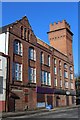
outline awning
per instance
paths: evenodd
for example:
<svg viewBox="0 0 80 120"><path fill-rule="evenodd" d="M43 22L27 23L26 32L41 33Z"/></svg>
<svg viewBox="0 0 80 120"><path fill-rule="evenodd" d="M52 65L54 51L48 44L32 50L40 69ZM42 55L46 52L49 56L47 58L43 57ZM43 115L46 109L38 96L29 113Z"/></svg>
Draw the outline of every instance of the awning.
<svg viewBox="0 0 80 120"><path fill-rule="evenodd" d="M38 86L37 89L37 93L48 94L53 94L54 93L54 89L53 88L41 87Z"/></svg>
<svg viewBox="0 0 80 120"><path fill-rule="evenodd" d="M76 96L76 91L70 91L70 95L72 96Z"/></svg>
<svg viewBox="0 0 80 120"><path fill-rule="evenodd" d="M65 90L58 89L54 89L54 94L65 95Z"/></svg>

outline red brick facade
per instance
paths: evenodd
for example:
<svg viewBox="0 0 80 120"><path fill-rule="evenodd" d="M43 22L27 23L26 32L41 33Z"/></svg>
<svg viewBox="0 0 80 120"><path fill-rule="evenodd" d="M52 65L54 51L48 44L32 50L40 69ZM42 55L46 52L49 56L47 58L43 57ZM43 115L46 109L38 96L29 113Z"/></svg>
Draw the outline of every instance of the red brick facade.
<svg viewBox="0 0 80 120"><path fill-rule="evenodd" d="M56 107L57 106L62 106L71 105L75 103L73 102L72 104L72 97L74 97L75 87L75 83L74 78L73 76L73 80L70 80L70 73L72 73L74 77L74 68L72 54L72 33L68 24L64 21L60 23L60 21L58 24L50 25L50 32L48 32L50 42L50 46L45 43L37 38L34 34L32 29L26 17L23 17L21 20L17 21L10 26L9 26L7 30L9 31L9 46L10 66L10 76L9 89L10 89L8 101L8 110L11 111L18 111L28 109L36 109L38 103L42 103L46 105L47 104L51 104ZM13 62L16 62L22 64L22 81L17 81L15 78L13 81ZM51 75L51 86L41 84L41 70L49 72ZM14 53L14 41L17 40L21 42L22 44L23 53L22 56L18 55ZM29 80L29 66L36 68L36 84L34 83L30 83ZM29 49L30 47L34 48L34 49L36 52L36 61L30 60L29 57ZM41 52L44 52L44 64L41 64ZM21 27L23 26L23 28L26 28L26 38L24 38L24 31L21 31ZM64 70L68 72L68 78L65 79L64 76ZM66 90L64 83L66 81L68 81L69 85L69 86ZM55 88L54 83L54 79L57 78L57 85ZM70 82L74 83L72 91L70 87ZM50 66L48 66L48 54L50 57ZM58 68L57 69L57 73L55 76L54 71L54 67ZM66 91L67 91L71 92L69 96L66 95ZM15 98L13 95L12 97L12 93L15 93L18 98ZM65 70L64 66L64 62L65 63L67 64L67 68ZM59 71L60 68L63 76L60 76ZM69 68L71 65L73 69L71 72L69 69ZM56 62L57 62L54 66L54 58L56 58ZM60 80L62 80L62 87L60 87ZM61 67L59 64L60 60L61 62Z"/></svg>

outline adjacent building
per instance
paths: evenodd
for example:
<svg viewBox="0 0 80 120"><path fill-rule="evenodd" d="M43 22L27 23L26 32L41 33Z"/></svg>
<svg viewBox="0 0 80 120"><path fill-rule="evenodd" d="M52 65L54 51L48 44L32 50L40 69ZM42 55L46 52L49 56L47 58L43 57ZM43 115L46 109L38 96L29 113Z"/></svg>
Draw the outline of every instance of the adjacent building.
<svg viewBox="0 0 80 120"><path fill-rule="evenodd" d="M7 101L7 111L17 111L29 109L35 109L38 107L44 107L47 105L52 105L53 107L62 106L66 106L70 105L75 104L75 90L74 69L73 59L72 46L72 41L73 33L71 32L70 25L64 20L61 22L50 24L50 28L49 32L47 32L49 38L50 44L50 45L47 44L35 36L35 35L26 16L23 17L23 18L11 24L7 25L3 27L2 28L0 32L0 51L9 56L9 69L10 73L8 74L9 78L7 84L8 88Z"/></svg>

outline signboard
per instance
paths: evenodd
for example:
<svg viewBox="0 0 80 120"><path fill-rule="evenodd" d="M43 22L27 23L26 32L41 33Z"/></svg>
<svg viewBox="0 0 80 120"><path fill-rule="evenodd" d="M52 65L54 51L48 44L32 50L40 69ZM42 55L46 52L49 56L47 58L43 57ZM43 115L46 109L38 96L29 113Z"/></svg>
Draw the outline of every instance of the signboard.
<svg viewBox="0 0 80 120"><path fill-rule="evenodd" d="M37 105L37 107L45 107L45 102L38 102Z"/></svg>

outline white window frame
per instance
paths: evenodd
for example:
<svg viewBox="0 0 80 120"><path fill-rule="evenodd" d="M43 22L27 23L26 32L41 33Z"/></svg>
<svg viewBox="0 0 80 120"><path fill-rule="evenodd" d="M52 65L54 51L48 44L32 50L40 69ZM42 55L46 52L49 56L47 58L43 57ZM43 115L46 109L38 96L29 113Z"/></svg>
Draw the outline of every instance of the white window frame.
<svg viewBox="0 0 80 120"><path fill-rule="evenodd" d="M44 84L44 71L41 71L41 84Z"/></svg>
<svg viewBox="0 0 80 120"><path fill-rule="evenodd" d="M69 86L69 85L68 81L65 81L65 88L68 88Z"/></svg>
<svg viewBox="0 0 80 120"><path fill-rule="evenodd" d="M61 66L61 61L59 61L59 66Z"/></svg>
<svg viewBox="0 0 80 120"><path fill-rule="evenodd" d="M22 48L22 43L16 40L14 42L14 50L15 54L17 54L21 56L22 56L22 51L23 53Z"/></svg>
<svg viewBox="0 0 80 120"><path fill-rule="evenodd" d="M41 71L41 84L47 85L51 86L51 74L49 72L45 71Z"/></svg>
<svg viewBox="0 0 80 120"><path fill-rule="evenodd" d="M48 66L50 66L50 55L48 55Z"/></svg>
<svg viewBox="0 0 80 120"><path fill-rule="evenodd" d="M68 64L64 63L64 67L66 70L67 66L67 65Z"/></svg>
<svg viewBox="0 0 80 120"><path fill-rule="evenodd" d="M60 80L60 86L62 89L62 84L63 84L62 80Z"/></svg>
<svg viewBox="0 0 80 120"><path fill-rule="evenodd" d="M70 80L73 80L73 73L70 73Z"/></svg>
<svg viewBox="0 0 80 120"><path fill-rule="evenodd" d="M41 52L41 63L44 64L44 54L45 53Z"/></svg>
<svg viewBox="0 0 80 120"><path fill-rule="evenodd" d="M74 85L71 81L70 85L71 89L74 89Z"/></svg>
<svg viewBox="0 0 80 120"><path fill-rule="evenodd" d="M69 69L71 70L69 71L73 71L73 69L71 65Z"/></svg>
<svg viewBox="0 0 80 120"><path fill-rule="evenodd" d="M57 82L57 78L55 78L54 81L54 85L56 88L58 83Z"/></svg>
<svg viewBox="0 0 80 120"><path fill-rule="evenodd" d="M30 67L29 68L29 81L32 83L36 83L36 68Z"/></svg>
<svg viewBox="0 0 80 120"><path fill-rule="evenodd" d="M20 81L22 81L22 64L16 63L14 63L15 67L14 66L15 71L14 69L15 74L15 78L14 76L15 80Z"/></svg>
<svg viewBox="0 0 80 120"><path fill-rule="evenodd" d="M36 50L35 52L34 48L29 48L29 59L36 61Z"/></svg>
<svg viewBox="0 0 80 120"><path fill-rule="evenodd" d="M68 78L68 72L66 71L64 71L64 78Z"/></svg>
<svg viewBox="0 0 80 120"><path fill-rule="evenodd" d="M48 79L47 77L47 85L50 85L51 87L51 74L49 72L47 75Z"/></svg>
<svg viewBox="0 0 80 120"><path fill-rule="evenodd" d="M54 67L54 73L56 76L57 72L57 67Z"/></svg>
<svg viewBox="0 0 80 120"><path fill-rule="evenodd" d="M54 59L54 63L56 66L57 61L55 57Z"/></svg>
<svg viewBox="0 0 80 120"><path fill-rule="evenodd" d="M62 70L61 69L59 70L60 76L62 76Z"/></svg>

